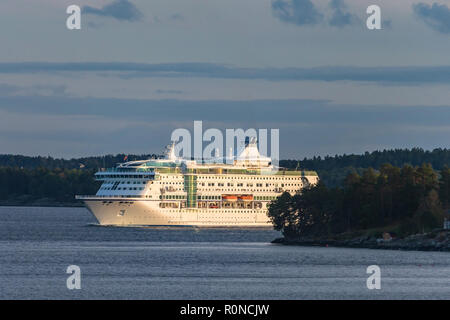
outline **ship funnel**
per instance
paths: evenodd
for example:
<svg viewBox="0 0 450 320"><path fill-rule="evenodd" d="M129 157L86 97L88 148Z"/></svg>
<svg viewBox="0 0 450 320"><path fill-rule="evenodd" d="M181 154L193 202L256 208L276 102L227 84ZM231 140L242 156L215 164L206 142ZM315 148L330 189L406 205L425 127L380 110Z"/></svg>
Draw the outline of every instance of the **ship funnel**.
<svg viewBox="0 0 450 320"><path fill-rule="evenodd" d="M251 145L256 146L257 144L257 138L255 137L246 137L245 140L245 147L247 147Z"/></svg>
<svg viewBox="0 0 450 320"><path fill-rule="evenodd" d="M262 156L259 152L257 144L257 140L256 137L248 137L245 141L245 147L243 151L238 155L237 160L237 164L245 165L250 166L269 166L271 159L268 157Z"/></svg>

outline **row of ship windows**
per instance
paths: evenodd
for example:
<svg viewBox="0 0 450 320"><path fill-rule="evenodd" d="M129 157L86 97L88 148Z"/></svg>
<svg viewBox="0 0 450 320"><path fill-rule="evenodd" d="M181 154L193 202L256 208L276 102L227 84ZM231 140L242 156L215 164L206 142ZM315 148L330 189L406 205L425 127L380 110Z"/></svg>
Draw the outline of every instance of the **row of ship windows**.
<svg viewBox="0 0 450 320"><path fill-rule="evenodd" d="M272 189L224 189L226 188L218 189L216 187L215 191L224 192L281 192L283 191L294 192L298 191L298 188L288 189L290 188L276 190ZM166 191L173 192L182 191L180 192L185 192L185 190L181 188L176 188L170 189L166 188ZM204 188L199 188L196 190L201 191L210 191L214 189L212 189Z"/></svg>
<svg viewBox="0 0 450 320"><path fill-rule="evenodd" d="M198 178L196 179L205 180L211 179L216 180L223 180L238 179L243 180L241 179L250 180L298 180L301 178L299 177L284 177L286 176L280 177L264 177L242 176L232 176L226 175L228 176L215 176L211 177L205 176L195 176ZM176 180L183 180L183 177L177 176L161 176L161 178L171 179Z"/></svg>
<svg viewBox="0 0 450 320"><path fill-rule="evenodd" d="M288 186L302 186L302 184L300 183L289 183L285 184L283 183L282 182L281 187ZM197 186L206 186L210 187L216 185L215 183L204 183L197 183ZM161 184L174 185L181 185L184 183L178 182L161 182ZM217 182L217 186L221 187L225 187L225 183L218 183ZM244 187L244 183L237 183L236 186L239 187ZM246 186L249 187L254 187L254 183L247 183ZM270 187L271 185L275 186L279 186L274 184L268 183L265 184L266 187ZM230 187L234 187L234 183L227 183L226 186ZM263 187L263 183L256 183L256 187Z"/></svg>
<svg viewBox="0 0 450 320"><path fill-rule="evenodd" d="M233 191L240 192L247 192L245 191L252 192L283 192L281 191L280 191L272 189L235 189L217 189L214 191L227 192L235 192ZM207 188L203 189L198 189L198 191L209 191L212 189L208 189ZM296 190L286 189L282 189L289 192L291 191L293 192L298 190ZM183 190L178 190L181 191Z"/></svg>
<svg viewBox="0 0 450 320"><path fill-rule="evenodd" d="M144 190L144 188L142 187L128 187L130 188L124 187L118 187L117 190ZM112 190L112 188L110 187L101 187L100 190Z"/></svg>
<svg viewBox="0 0 450 320"><path fill-rule="evenodd" d="M185 200L187 196L183 195L160 195L159 197L160 199L179 200ZM223 196L197 196L197 200L221 200ZM278 197L276 196L254 196L254 200L274 200Z"/></svg>
<svg viewBox="0 0 450 320"><path fill-rule="evenodd" d="M228 210L220 211L220 213L224 213L228 214L235 213L247 213L254 214L254 208L250 210L243 211L239 210ZM164 208L163 212L167 212L178 213L180 212L180 210L176 210ZM229 217L222 217L214 215L215 216L211 216L208 218L220 219L221 219L225 220L231 218ZM198 210L197 208L196 212L201 213L211 213L212 210ZM232 219L237 220L246 219L243 217L231 217ZM214 221L216 222L211 222L211 224L215 224L218 222ZM202 219L204 219L208 217L202 217ZM254 219L254 216L249 217ZM173 217L176 218L178 217Z"/></svg>
<svg viewBox="0 0 450 320"><path fill-rule="evenodd" d="M99 195L96 197L113 198L143 198L146 196L142 195Z"/></svg>
<svg viewBox="0 0 450 320"><path fill-rule="evenodd" d="M105 184L103 185L113 185L114 183L125 184L146 184L150 182L148 181L108 181L103 183ZM217 183L212 182L208 183L202 182L201 183L197 183L197 186L215 186L216 184ZM174 185L182 185L185 183L183 182L160 182L161 184ZM302 186L302 184L300 183L289 183L283 184L282 182L281 187L288 186ZM238 187L243 187L245 183L236 183L237 188ZM246 183L247 188L248 187L252 187L255 185L252 183ZM220 182L216 185L220 187L221 187L225 186L225 183L220 183ZM231 187L234 186L234 183L226 183L226 186ZM256 187L263 187L263 183L256 183ZM272 183L266 183L265 186L268 187L272 185L276 186L278 186Z"/></svg>
<svg viewBox="0 0 450 320"><path fill-rule="evenodd" d="M104 174L100 175L100 174L95 176L98 178L103 179L109 178L107 179L146 179L150 180L154 179L154 176L152 175L144 175L146 176L140 175L110 175Z"/></svg>
<svg viewBox="0 0 450 320"><path fill-rule="evenodd" d="M184 195L161 195L160 194L159 199L164 200L186 200L186 196ZM255 196L253 200L266 201L276 200L277 196ZM197 200L221 200L221 196L197 196ZM124 195L119 197L135 197L148 198L152 198L152 196L150 195Z"/></svg>
<svg viewBox="0 0 450 320"><path fill-rule="evenodd" d="M123 187L119 187L115 190L144 190L144 188L142 187L129 187L131 188ZM263 190L252 190L254 189L248 191L270 192L274 190L265 189ZM114 190L110 187L101 187L100 190ZM240 191L242 190L232 189L225 189L221 191ZM181 189L175 189L172 191L184 191ZM288 191L296 191L294 190L285 190Z"/></svg>
<svg viewBox="0 0 450 320"><path fill-rule="evenodd" d="M131 198L147 198L151 199L153 195L112 195L108 196L100 196L102 197L106 197ZM173 195L171 196L161 196L160 194L159 199L162 200L186 200L186 196ZM268 201L275 200L278 198L275 196L256 196L255 195L254 200L261 201ZM220 200L220 195L219 197L213 196L199 196L198 195L197 200ZM105 201L103 203L111 203L113 202L109 202Z"/></svg>
<svg viewBox="0 0 450 320"><path fill-rule="evenodd" d="M236 176L232 177L228 176L224 177L220 176L210 177L206 177L198 176L198 179L204 180L211 179L217 180L218 179L230 180L230 178L232 179L259 180L297 180L300 178L298 177L262 177L242 176Z"/></svg>
<svg viewBox="0 0 450 320"><path fill-rule="evenodd" d="M112 185L117 182L117 183L124 184L144 184L144 185L148 182L144 181L121 181L123 182L117 181L110 181L102 183L105 185Z"/></svg>
<svg viewBox="0 0 450 320"><path fill-rule="evenodd" d="M282 182L281 187L288 186L300 186L303 184L283 184ZM254 187L254 184L252 183L248 183L247 182L246 187ZM237 183L236 186L239 187L244 187L244 184L242 183ZM256 187L263 187L263 184L257 182ZM234 183L227 183L228 188L229 187L233 187L234 185ZM213 186L215 186L215 183L208 183L207 185L208 187ZM218 183L217 186L222 187L226 185L223 183ZM198 186L206 186L205 183L199 183ZM268 187L272 185L273 184L266 183L266 187ZM274 185L272 186L278 186L278 184Z"/></svg>
<svg viewBox="0 0 450 320"><path fill-rule="evenodd" d="M245 209L249 210L258 209L262 209L262 205L261 202L257 202L254 207L251 205L247 206L242 206L236 207L230 203L226 205L219 207L220 206L216 203L211 203L209 206L205 203L199 202L198 205L197 209L201 208L218 209ZM182 209L186 208L186 203L182 202L181 203L177 202L160 202L159 205L160 208L167 208Z"/></svg>

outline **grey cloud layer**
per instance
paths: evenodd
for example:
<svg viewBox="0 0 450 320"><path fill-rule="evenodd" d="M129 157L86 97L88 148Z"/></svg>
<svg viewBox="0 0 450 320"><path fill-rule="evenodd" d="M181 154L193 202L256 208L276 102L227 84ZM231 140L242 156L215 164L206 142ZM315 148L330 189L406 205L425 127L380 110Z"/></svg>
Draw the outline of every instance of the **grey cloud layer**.
<svg viewBox="0 0 450 320"><path fill-rule="evenodd" d="M318 23L323 20L323 16L316 8L313 3L309 0L272 0L272 8L274 16L285 22L290 23L297 25L313 25Z"/></svg>
<svg viewBox="0 0 450 320"><path fill-rule="evenodd" d="M2 83L0 83L0 96L29 96L33 95L48 96L62 96L66 95L66 91L67 87L64 85L43 85L21 86L13 85Z"/></svg>
<svg viewBox="0 0 450 320"><path fill-rule="evenodd" d="M309 99L261 100L246 100L240 101L218 100L198 101L171 99L148 99L144 100L132 99L98 98L84 98L34 95L32 96L0 96L0 110L17 113L30 114L97 116L114 119L149 121L153 123L169 121L173 121L176 114L176 121L191 121L195 120L214 121L232 124L239 120L253 125L257 123L271 123L273 128L278 123L307 124L355 124L362 125L401 124L416 125L445 126L449 127L450 111L450 106L435 107L425 106L408 107L402 106L349 106L333 104L326 100Z"/></svg>
<svg viewBox="0 0 450 320"><path fill-rule="evenodd" d="M391 148L420 146L428 149L448 146L450 107L432 107L376 106L364 107L336 105L324 100L275 100L223 101L147 100L37 96L0 96L0 121L8 124L0 127L0 146L4 152L46 154L72 156L79 154L115 153L133 150L138 153L159 151L164 142L169 140L172 130L179 128L192 129L193 120L204 120L204 128L214 127L222 130L226 128L279 128L281 137L281 153L283 158L293 157L298 158L306 155L356 153L383 148ZM26 123L34 125L30 130L22 130ZM59 126L55 127L55 120Z"/></svg>
<svg viewBox="0 0 450 320"><path fill-rule="evenodd" d="M328 23L332 26L338 27L342 27L355 24L356 23L360 22L359 18L355 15L349 12L348 9L347 5L345 4L343 0L333 0L330 2L330 6L333 11L333 14Z"/></svg>
<svg viewBox="0 0 450 320"><path fill-rule="evenodd" d="M123 20L133 22L131 21L136 21L140 20L143 16L143 14L134 4L127 0L116 0L111 3L106 5L100 9L89 6L84 6L81 11L86 14L90 14L99 16L110 17L119 20Z"/></svg>
<svg viewBox="0 0 450 320"><path fill-rule="evenodd" d="M450 66L421 66L399 67L326 67L304 68L245 68L219 64L205 63L171 63L159 64L90 62L82 63L58 63L30 62L28 63L0 63L0 73L45 73L68 72L85 72L108 73L108 76L118 76L123 78L144 77L176 77L180 78L188 77L232 79L259 79L275 81L304 81L308 80L325 81L353 81L396 84L450 84Z"/></svg>
<svg viewBox="0 0 450 320"><path fill-rule="evenodd" d="M450 10L447 6L442 4L434 3L430 5L423 3L418 3L413 6L413 10L415 14L429 26L433 29L443 34L450 34Z"/></svg>
<svg viewBox="0 0 450 320"><path fill-rule="evenodd" d="M311 0L272 0L272 9L273 15L282 21L287 23L294 24L298 26L311 25L315 25L324 21L325 15L317 9ZM328 21L329 25L335 27L339 27L339 28L354 24L360 21L357 16L349 12L344 0L331 0L329 4L329 8L331 11L331 16Z"/></svg>

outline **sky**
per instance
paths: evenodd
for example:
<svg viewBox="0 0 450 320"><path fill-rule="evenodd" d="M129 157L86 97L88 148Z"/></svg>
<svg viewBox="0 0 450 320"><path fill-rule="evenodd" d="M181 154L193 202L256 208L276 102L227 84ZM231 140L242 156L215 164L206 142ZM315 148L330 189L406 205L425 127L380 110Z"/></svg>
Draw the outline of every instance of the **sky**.
<svg viewBox="0 0 450 320"><path fill-rule="evenodd" d="M171 131L178 128L193 129L193 120L202 120L204 128L280 129L280 154L282 159L354 153L386 149L419 147L426 149L450 148L450 0L313 0L33 0L1 0L0 8L0 154L47 155L66 158L93 155L124 153L134 154L159 153L170 140ZM366 27L367 7L373 3L381 8L382 30L370 30ZM74 4L81 7L81 30L67 30L67 7Z"/></svg>

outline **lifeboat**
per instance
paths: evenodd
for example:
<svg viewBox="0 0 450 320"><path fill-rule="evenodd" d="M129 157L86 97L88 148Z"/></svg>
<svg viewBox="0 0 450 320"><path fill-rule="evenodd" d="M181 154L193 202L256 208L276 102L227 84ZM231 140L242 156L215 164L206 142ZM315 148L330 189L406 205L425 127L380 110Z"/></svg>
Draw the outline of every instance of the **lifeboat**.
<svg viewBox="0 0 450 320"><path fill-rule="evenodd" d="M238 197L235 195L222 195L222 199L225 201L237 201Z"/></svg>
<svg viewBox="0 0 450 320"><path fill-rule="evenodd" d="M240 197L239 195L239 200L248 201L253 201L253 195L241 195Z"/></svg>

